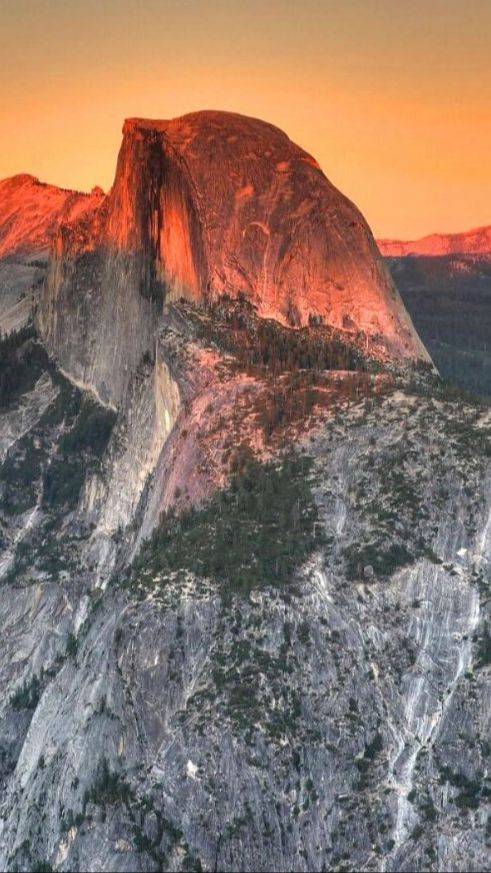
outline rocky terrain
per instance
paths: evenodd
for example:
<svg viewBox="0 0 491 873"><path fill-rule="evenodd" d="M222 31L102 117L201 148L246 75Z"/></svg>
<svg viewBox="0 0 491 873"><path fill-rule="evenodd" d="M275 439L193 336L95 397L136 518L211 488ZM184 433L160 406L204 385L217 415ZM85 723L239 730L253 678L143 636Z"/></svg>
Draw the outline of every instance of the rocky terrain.
<svg viewBox="0 0 491 873"><path fill-rule="evenodd" d="M488 405L456 400L436 375L387 274L363 218L327 181L309 157L268 124L207 112L168 123L127 122L114 188L81 218L60 224L32 323L0 343L0 563L3 656L0 660L0 868L14 871L293 870L484 871L489 837L489 636L491 417ZM240 248L255 220L264 222L275 249ZM236 205L236 192L254 181L247 219ZM296 275L295 308L278 278ZM217 154L228 173L204 175Z"/></svg>
<svg viewBox="0 0 491 873"><path fill-rule="evenodd" d="M449 382L463 390L489 399L491 395L491 362L490 347L491 325L491 227L485 227L459 234L441 235L435 234L414 242L404 242L380 240L378 244L414 323L440 372Z"/></svg>
<svg viewBox="0 0 491 873"><path fill-rule="evenodd" d="M114 184L108 198L89 216L64 226L58 236L37 323L47 347L81 384L91 385L103 402L118 404L142 355L153 350L155 324L164 304L182 297L197 302L216 299L223 294L241 294L257 306L259 315L297 326L309 324L309 318L319 318L347 333L363 333L363 341L376 353L385 352L394 357L428 358L385 268L368 226L356 208L328 182L313 158L291 142L284 133L264 122L229 113L203 112L170 121L129 120L125 124Z"/></svg>
<svg viewBox="0 0 491 873"><path fill-rule="evenodd" d="M88 195L62 189L41 182L32 176L23 174L0 181L0 332L9 333L24 326L30 315L46 271L49 251L60 226L64 222L79 219L88 211L92 211L104 196L101 189L96 188Z"/></svg>

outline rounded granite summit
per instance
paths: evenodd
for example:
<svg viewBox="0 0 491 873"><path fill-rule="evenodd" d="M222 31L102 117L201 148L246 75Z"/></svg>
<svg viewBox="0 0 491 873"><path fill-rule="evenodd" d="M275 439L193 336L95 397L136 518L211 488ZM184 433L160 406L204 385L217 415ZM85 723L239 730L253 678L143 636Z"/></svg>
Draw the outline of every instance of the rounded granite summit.
<svg viewBox="0 0 491 873"><path fill-rule="evenodd" d="M381 359L429 359L387 271L368 226L357 208L329 182L313 157L292 142L280 129L262 121L227 112L203 111L170 120L131 119L125 122L114 183L107 196L94 195L94 208L85 210L79 218L61 223L54 244L48 276L37 311L37 326L48 348L80 384L90 384L103 400L117 406L142 355L152 348L167 305L182 298L203 304L226 294L231 298L246 297L256 308L259 317L274 319L295 329L319 321L344 332L346 340Z"/></svg>
<svg viewBox="0 0 491 873"><path fill-rule="evenodd" d="M426 358L426 353L382 262L370 229L358 209L328 181L314 158L290 140L280 129L263 121L228 112L201 111L170 120L129 119L125 122L115 181L110 197L106 241L130 250L146 249L155 259L155 266L170 295L200 298L242 292L258 307L259 313L296 326L306 324L311 315L321 316L336 328L362 330L369 338L382 344L393 357Z"/></svg>

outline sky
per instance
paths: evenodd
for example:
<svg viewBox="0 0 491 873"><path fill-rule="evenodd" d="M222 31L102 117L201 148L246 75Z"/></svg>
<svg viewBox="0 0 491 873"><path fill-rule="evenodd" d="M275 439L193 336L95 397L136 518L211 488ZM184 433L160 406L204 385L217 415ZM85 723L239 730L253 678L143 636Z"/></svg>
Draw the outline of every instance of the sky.
<svg viewBox="0 0 491 873"><path fill-rule="evenodd" d="M112 184L124 117L170 118L200 109L224 109L262 118L282 128L292 139L316 157L328 178L360 207L376 236L412 239L434 231L453 232L491 223L491 0L285 0L52 0L0 0L0 179L23 171L64 187L88 190L97 184L106 189Z"/></svg>

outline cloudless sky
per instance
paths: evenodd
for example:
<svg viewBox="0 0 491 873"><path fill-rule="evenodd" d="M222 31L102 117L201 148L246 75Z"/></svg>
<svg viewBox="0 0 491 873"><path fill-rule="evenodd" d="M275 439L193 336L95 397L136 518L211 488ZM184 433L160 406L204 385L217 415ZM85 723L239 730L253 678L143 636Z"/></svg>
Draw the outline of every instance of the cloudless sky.
<svg viewBox="0 0 491 873"><path fill-rule="evenodd" d="M317 158L329 178L361 208L377 236L412 238L433 231L454 231L491 223L491 0L247 0L6 0L0 0L0 179L18 172L31 172L45 181L85 190L98 183L107 189L112 183L124 117L168 118L202 108L233 110L272 121Z"/></svg>

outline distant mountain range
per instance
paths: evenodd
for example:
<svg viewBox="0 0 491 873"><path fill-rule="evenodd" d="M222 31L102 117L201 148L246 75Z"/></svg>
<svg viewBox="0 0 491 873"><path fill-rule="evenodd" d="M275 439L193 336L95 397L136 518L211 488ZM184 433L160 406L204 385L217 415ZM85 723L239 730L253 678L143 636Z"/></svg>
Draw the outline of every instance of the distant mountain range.
<svg viewBox="0 0 491 873"><path fill-rule="evenodd" d="M491 225L455 234L433 234L415 241L378 240L378 244L415 326L443 377L462 389L485 398L491 397Z"/></svg>
<svg viewBox="0 0 491 873"><path fill-rule="evenodd" d="M445 234L434 233L413 241L406 241L387 239L378 239L378 245L383 257L402 257L410 255L417 255L440 256L452 254L462 254L491 255L491 224L464 232Z"/></svg>

